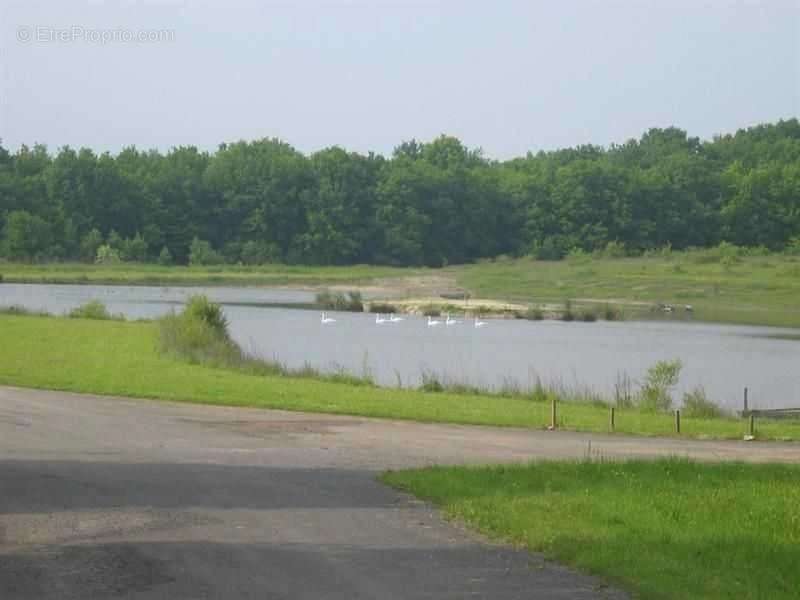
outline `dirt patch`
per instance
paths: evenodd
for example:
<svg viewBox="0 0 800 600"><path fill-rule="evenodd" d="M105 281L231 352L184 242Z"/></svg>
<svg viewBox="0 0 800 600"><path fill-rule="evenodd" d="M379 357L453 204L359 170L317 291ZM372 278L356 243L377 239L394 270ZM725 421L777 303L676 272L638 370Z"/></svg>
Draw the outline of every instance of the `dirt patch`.
<svg viewBox="0 0 800 600"><path fill-rule="evenodd" d="M242 420L236 421L200 422L205 426L230 430L243 434L255 436L297 434L332 434L331 428L337 427L362 425L363 421L336 419L338 420L285 419L287 420L249 421Z"/></svg>
<svg viewBox="0 0 800 600"><path fill-rule="evenodd" d="M419 275L403 277L378 279L367 285L357 285L347 284L328 286L320 286L315 289L326 289L343 292L353 290L358 290L367 298L373 300L393 300L423 296L438 296L444 294L457 292L461 290L457 285L454 277L446 275L438 274L436 275Z"/></svg>

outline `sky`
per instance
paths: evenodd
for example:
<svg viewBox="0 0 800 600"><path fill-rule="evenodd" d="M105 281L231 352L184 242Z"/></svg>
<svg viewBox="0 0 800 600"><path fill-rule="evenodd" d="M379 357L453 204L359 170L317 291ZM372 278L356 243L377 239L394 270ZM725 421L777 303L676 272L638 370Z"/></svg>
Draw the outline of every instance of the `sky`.
<svg viewBox="0 0 800 600"><path fill-rule="evenodd" d="M700 138L800 115L800 0L731 1L727 0L404 0L207 1L203 0L0 0L0 138L5 148L15 150L22 144L45 143L52 151L65 145L115 153L129 144L144 149L194 145L212 152L220 143L277 136L307 154L335 144L352 151L388 154L405 139L430 140L441 134L454 135L491 158L502 159L575 145L623 143L652 127L677 126Z"/></svg>

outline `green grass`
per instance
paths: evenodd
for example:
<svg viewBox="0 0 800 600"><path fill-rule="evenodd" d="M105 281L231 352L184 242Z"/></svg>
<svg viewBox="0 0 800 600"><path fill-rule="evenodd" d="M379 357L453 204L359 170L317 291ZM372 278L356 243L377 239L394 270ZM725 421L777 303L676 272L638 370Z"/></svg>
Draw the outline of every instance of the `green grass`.
<svg viewBox="0 0 800 600"><path fill-rule="evenodd" d="M330 285L368 282L379 279L413 275L426 271L421 269L407 269L361 265L334 267L297 266L283 265L245 266L226 265L222 266L165 266L145 264L125 263L113 265L98 265L77 263L28 264L14 263L0 263L0 274L6 283L56 283L146 285L238 285L246 286L267 285Z"/></svg>
<svg viewBox="0 0 800 600"><path fill-rule="evenodd" d="M476 297L524 303L563 302L569 298L579 304L583 298L622 305L628 317L662 317L661 313L649 314L652 305L660 302L677 305L678 309L672 318L688 317L682 309L688 303L695 309L690 318L695 320L796 327L800 326L800 258L781 255L737 258L733 264L711 261L708 251L673 253L666 257L607 259L591 257L553 262L533 260L529 258L499 260L444 269Z"/></svg>
<svg viewBox="0 0 800 600"><path fill-rule="evenodd" d="M302 378L256 375L185 362L159 352L158 324L151 322L120 322L0 314L0 384L71 391L223 405L262 407L438 422L542 428L549 422L550 405L528 399L376 388ZM608 409L591 404L561 403L559 411L559 425L564 429L600 432L607 431ZM616 415L617 433L672 436L672 416L621 410ZM746 424L736 419L685 419L681 421L683 437L742 439ZM759 421L756 428L759 439L800 440L800 423Z"/></svg>
<svg viewBox="0 0 800 600"><path fill-rule="evenodd" d="M538 261L529 258L503 259L437 269L384 267L363 265L336 267L292 266L285 265L189 267L134 264L94 265L75 263L35 265L0 262L0 274L6 282L187 285L286 285L323 287L333 285L365 285L380 280L383 286L395 286L395 293L405 294L428 275L436 277L429 291L461 287L470 291L473 299L488 299L532 305L559 303L571 298L578 315L593 310L602 315L607 305L621 307L628 318L665 318L661 312L650 312L657 302L673 304L679 308L670 319L688 318L704 321L796 327L800 326L800 257L783 255L745 256L743 250L734 250L739 255L724 257L719 249L666 253L662 256L616 259L587 256L554 262ZM690 315L681 309L686 303L695 307Z"/></svg>
<svg viewBox="0 0 800 600"><path fill-rule="evenodd" d="M436 468L386 473L383 481L441 505L447 514L495 538L507 540L602 577L647 599L742 599L787 600L797 598L800 587L800 466L792 465L697 464L673 459L654 462L562 462L500 467L460 468Z"/></svg>

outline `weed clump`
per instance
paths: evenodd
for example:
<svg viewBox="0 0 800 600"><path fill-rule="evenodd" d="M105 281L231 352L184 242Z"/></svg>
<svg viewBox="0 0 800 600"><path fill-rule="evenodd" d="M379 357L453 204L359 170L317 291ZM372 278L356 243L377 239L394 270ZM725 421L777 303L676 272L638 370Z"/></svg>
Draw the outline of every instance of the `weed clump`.
<svg viewBox="0 0 800 600"><path fill-rule="evenodd" d="M515 318L529 320L533 320L538 321L544 319L544 314L542 310L539 306L532 306L534 307L529 307L524 311L519 311L514 314Z"/></svg>
<svg viewBox="0 0 800 600"><path fill-rule="evenodd" d="M246 352L230 337L227 319L220 305L210 301L207 297L199 295L191 297L182 313L170 313L159 320L159 334L161 351L192 363L244 372L251 375L299 377L357 385L375 385L371 376L367 372L363 377L347 374L342 368L333 373L324 373L308 364L298 368L290 368L276 360L266 360Z"/></svg>
<svg viewBox="0 0 800 600"><path fill-rule="evenodd" d="M386 314L393 314L398 312L397 307L391 304L383 302L375 302L369 304L369 312L373 313Z"/></svg>
<svg viewBox="0 0 800 600"><path fill-rule="evenodd" d="M340 292L331 292L327 290L316 294L316 303L319 308L330 310L353 312L364 312L364 307L363 298L361 292L357 291L350 291L345 294Z"/></svg>
<svg viewBox="0 0 800 600"><path fill-rule="evenodd" d="M93 300L71 310L67 315L71 318L102 320L124 320L123 315L110 313L105 305L101 301Z"/></svg>
<svg viewBox="0 0 800 600"><path fill-rule="evenodd" d="M671 394L671 390L678 382L682 365L680 358L672 361L661 360L649 368L639 391L637 400L639 409L650 412L668 411L672 408L673 400Z"/></svg>
<svg viewBox="0 0 800 600"><path fill-rule="evenodd" d="M21 305L0 306L0 314L15 316L53 316L46 311L40 311L29 309Z"/></svg>
<svg viewBox="0 0 800 600"><path fill-rule="evenodd" d="M573 310L572 304L571 300L565 301L564 310L559 318L563 321L568 322L574 321L576 316Z"/></svg>
<svg viewBox="0 0 800 600"><path fill-rule="evenodd" d="M702 386L697 386L691 391L683 395L683 413L687 416L702 418L717 418L726 416L724 410L718 406L707 397L705 390Z"/></svg>

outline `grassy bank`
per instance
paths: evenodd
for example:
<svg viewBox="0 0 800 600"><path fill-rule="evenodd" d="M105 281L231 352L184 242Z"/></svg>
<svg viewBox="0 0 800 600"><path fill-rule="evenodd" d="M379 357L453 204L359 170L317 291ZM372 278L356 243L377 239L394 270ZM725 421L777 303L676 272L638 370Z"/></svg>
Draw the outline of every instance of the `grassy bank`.
<svg viewBox="0 0 800 600"><path fill-rule="evenodd" d="M319 286L343 284L362 284L378 279L412 275L422 270L363 265L327 267L277 265L249 266L163 266L146 264L124 263L109 265L98 265L78 263L42 264L0 263L0 274L5 282L16 283L114 284L125 285L206 285L251 286L278 285Z"/></svg>
<svg viewBox="0 0 800 600"><path fill-rule="evenodd" d="M550 405L521 397L505 398L475 394L467 395L381 388L275 375L254 374L190 362L159 352L158 323L105 321L32 316L0 315L0 330L4 340L0 347L0 384L103 394L225 405L262 407L438 422L543 428L550 422ZM674 433L671 415L646 413L632 409L617 411L615 430L619 433L668 436ZM559 427L572 430L602 432L608 429L607 408L591 404L563 403L559 409ZM746 425L738 419L715 419L685 418L682 423L682 435L686 437L742 439ZM757 425L758 439L800 439L800 423L763 421Z"/></svg>
<svg viewBox="0 0 800 600"><path fill-rule="evenodd" d="M126 263L114 265L60 264L34 265L0 263L0 274L6 282L186 285L290 285L323 288L342 284L354 289L378 283L395 311L419 296L421 305L437 304L439 311L459 312L463 304L448 306L439 294L459 289L468 290L471 296L467 306L484 314L510 312L488 306L481 309L481 301L512 303L523 311L528 305L531 315L561 315L566 300L571 300L577 321L586 313L603 319L605 311L620 309L626 318L658 318L796 327L800 327L800 257L774 254L752 256L753 252L729 247L681 252L666 252L635 258L611 258L590 255L569 257L560 261L537 261L529 258L505 259L437 269L421 269L368 266L324 267L275 265L258 266L170 267ZM657 308L658 304L674 305L676 310L668 315ZM685 304L694 307L690 313L684 309Z"/></svg>
<svg viewBox="0 0 800 600"><path fill-rule="evenodd" d="M800 327L800 257L773 254L764 256L730 256L711 250L666 253L662 256L612 259L588 256L558 261L536 261L529 258L500 260L448 269L460 284L478 298L490 298L519 303L562 303L569 298L578 305L588 306L590 301L599 308L608 303L622 305L627 317L690 318L694 320L795 327ZM675 311L669 316L654 308L660 303L675 305ZM690 315L683 308L687 304L694 308Z"/></svg>
<svg viewBox="0 0 800 600"><path fill-rule="evenodd" d="M449 516L463 521L493 537L512 541L557 560L601 576L647 599L795 599L800 588L800 521L798 510L800 503L800 466L722 464L706 466L673 459L655 462L544 463L521 466L481 468L435 468L384 474L384 481L441 505Z"/></svg>

